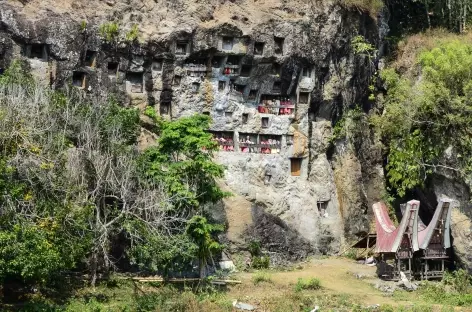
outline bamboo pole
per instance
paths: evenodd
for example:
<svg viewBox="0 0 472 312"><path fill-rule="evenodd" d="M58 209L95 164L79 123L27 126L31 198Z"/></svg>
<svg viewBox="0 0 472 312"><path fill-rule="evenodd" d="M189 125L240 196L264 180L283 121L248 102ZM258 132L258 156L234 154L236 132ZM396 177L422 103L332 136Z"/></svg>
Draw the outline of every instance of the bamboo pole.
<svg viewBox="0 0 472 312"><path fill-rule="evenodd" d="M157 277L153 278L144 278L134 277L133 280L140 282L169 282L173 283L186 282L192 282L199 281L202 279L198 278L182 278L168 279L166 280L162 278ZM241 284L242 282L243 281L235 280L212 280L211 283L218 283L237 284Z"/></svg>

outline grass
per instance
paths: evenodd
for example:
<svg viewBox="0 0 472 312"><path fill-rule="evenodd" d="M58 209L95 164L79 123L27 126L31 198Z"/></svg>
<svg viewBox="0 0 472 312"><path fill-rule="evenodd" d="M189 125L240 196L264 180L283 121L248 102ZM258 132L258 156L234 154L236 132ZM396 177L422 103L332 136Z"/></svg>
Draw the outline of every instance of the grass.
<svg viewBox="0 0 472 312"><path fill-rule="evenodd" d="M431 311L431 309L425 308L434 305L442 305L441 311L454 311L454 307L465 307L469 310L471 310L472 304L472 286L467 272L460 270L455 272L446 274L441 282L422 281L417 291L413 292L409 292L402 290L396 290L393 294L393 299L398 302L404 301L409 302L416 302L421 303L415 307L414 311ZM402 311L407 311L404 307ZM398 311L393 309L390 311ZM440 311L436 309L435 311Z"/></svg>
<svg viewBox="0 0 472 312"><path fill-rule="evenodd" d="M440 304L449 306L472 307L472 292L462 293L455 291L443 283L425 282L419 290L417 295L424 301L436 304Z"/></svg>
<svg viewBox="0 0 472 312"><path fill-rule="evenodd" d="M22 306L9 309L1 306L0 311L71 312L121 312L125 311L134 312L158 311L163 312L179 311L192 312L218 312L233 311L231 303L235 294L208 288L202 292L197 292L187 287L159 286L154 287L147 284L134 284L128 281L120 281L118 285L112 286L104 284L94 288L86 288L79 290L65 305L55 305L45 300L36 300ZM315 278L309 279L299 279L294 290L281 286L280 291L277 295L260 297L255 305L263 311L284 312L288 311L299 312L308 312L317 305L325 311L353 311L357 312L372 311L390 312L399 311L423 312L436 311L453 311L452 307L446 306L439 310L422 298L418 297L418 303L406 306L398 306L384 305L374 308L359 304L359 299L352 295L342 294L334 294L322 289L320 281ZM266 272L258 272L252 280L260 280L257 291L264 292L265 282L272 281ZM241 301L253 304L254 300L251 293L241 293ZM239 285L252 293L256 289L243 285ZM246 294L251 296L246 299Z"/></svg>
<svg viewBox="0 0 472 312"><path fill-rule="evenodd" d="M357 260L358 256L356 251L353 249L352 249L348 251L343 254L344 257L352 260Z"/></svg>
<svg viewBox="0 0 472 312"><path fill-rule="evenodd" d="M455 273L441 282L424 282L417 292L395 291L392 300L376 307L366 305L365 297L353 293L349 294L333 292L327 280L327 288L322 286L319 278L299 278L295 285L287 280L287 274L275 271L259 271L242 279L243 283L224 288L215 288L209 284L198 288L194 285L165 285L161 283L135 283L129 280L114 278L110 281L99 284L96 288L84 287L74 291L65 302L57 303L40 294L28 298L28 302L15 306L0 306L0 311L71 312L80 311L89 312L121 312L126 311L133 312L160 311L165 312L176 311L201 312L232 311L232 301L235 299L255 305L260 311L283 312L287 311L300 312L307 312L320 305L322 311L354 311L358 312L371 311L391 312L398 311L424 312L435 311L454 311L453 307L472 307L472 297L468 275Z"/></svg>
<svg viewBox="0 0 472 312"><path fill-rule="evenodd" d="M430 305L415 305L399 307L399 306L384 305L384 306L379 307L378 309L374 309L373 311L386 312L428 312L437 311ZM372 309L362 309L358 311L372 311Z"/></svg>
<svg viewBox="0 0 472 312"><path fill-rule="evenodd" d="M106 284L97 286L96 288L84 288L80 290L64 304L56 304L45 298L37 298L25 304L10 306L0 306L0 311L49 312L106 312L146 312L156 311L165 312L184 311L189 312L206 311L211 312L228 311L232 311L232 306L231 301L227 298L223 292L207 289L203 292L192 291L192 289L187 287L180 288L169 286L151 287L153 286L135 284L129 281L122 281L115 287L111 287Z"/></svg>
<svg viewBox="0 0 472 312"><path fill-rule="evenodd" d="M416 297L415 301L423 302L433 304L438 304L443 305L447 309L452 306L457 307L472 307L472 288L471 279L467 271L463 270L458 270L452 273L446 272L441 282L437 282L425 281L421 283L419 288L416 292L408 294L406 291L395 291L394 298L399 300L403 300L412 295Z"/></svg>
<svg viewBox="0 0 472 312"><path fill-rule="evenodd" d="M299 278L295 286L295 291L298 292L299 292L303 290L317 290L321 288L321 283L319 279L315 278L305 279Z"/></svg>
<svg viewBox="0 0 472 312"><path fill-rule="evenodd" d="M271 276L269 273L262 271L258 272L256 272L252 277L252 282L256 285L260 283L273 283Z"/></svg>

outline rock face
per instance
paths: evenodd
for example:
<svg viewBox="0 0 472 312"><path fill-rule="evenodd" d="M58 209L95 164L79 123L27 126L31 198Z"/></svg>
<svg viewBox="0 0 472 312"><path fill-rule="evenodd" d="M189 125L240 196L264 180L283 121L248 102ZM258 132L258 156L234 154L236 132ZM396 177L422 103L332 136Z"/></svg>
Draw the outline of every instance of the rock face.
<svg viewBox="0 0 472 312"><path fill-rule="evenodd" d="M367 206L380 197L380 188L365 193L366 183L383 183L382 170L378 170L379 156L361 157L353 149L334 157L330 151L331 124L341 116L343 109L361 101L368 84L368 63L363 57L354 55L350 40L360 33L376 44L378 31L375 21L369 16L333 3L315 3L304 1L265 0L141 1L134 0L122 1L46 1L32 0L24 5L15 1L3 1L0 7L0 67L4 68L15 58L27 59L34 74L52 88L77 87L86 93L104 96L113 92L124 105L133 105L143 111L149 106L165 118L173 119L198 113L209 114L213 120L212 131L222 146L215 160L226 166L225 183L238 199L223 202L231 219L229 240L241 246L250 239L260 239L268 249L287 254L292 258L300 258L312 252L331 253L338 251L346 236L368 230ZM141 147L149 146L154 140L145 129L152 122L143 115ZM107 39L102 26L111 20L118 25L118 34ZM139 28L139 39L128 42L124 39L134 23ZM249 208L253 220L239 223L237 211L244 211L247 219Z"/></svg>
<svg viewBox="0 0 472 312"><path fill-rule="evenodd" d="M472 246L471 242L472 238L472 208L470 190L470 182L467 183L447 172L440 172L440 174L435 175L431 182L432 188L431 192L437 198L445 196L455 200L451 216L451 230L453 247L456 264L460 267L465 268L472 272ZM435 201L431 202L430 198L425 198L422 202L429 202L434 207ZM432 213L432 208L429 213Z"/></svg>

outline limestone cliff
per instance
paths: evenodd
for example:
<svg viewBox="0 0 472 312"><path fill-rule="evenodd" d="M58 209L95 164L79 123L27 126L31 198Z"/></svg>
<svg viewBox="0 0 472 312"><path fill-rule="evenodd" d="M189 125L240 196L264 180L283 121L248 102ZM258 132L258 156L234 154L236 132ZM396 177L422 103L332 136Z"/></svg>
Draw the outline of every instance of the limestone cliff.
<svg viewBox="0 0 472 312"><path fill-rule="evenodd" d="M215 160L226 166L225 181L220 182L237 196L222 203L226 212L220 217L229 223L229 239L240 246L247 240L255 238L262 240L266 248L297 259L313 252L333 253L339 249L345 237L368 230L368 207L381 196L383 177L380 155L369 154L371 142L368 132L359 150L337 148L333 155L331 126L341 115L345 108L364 101L370 64L363 57L354 55L351 46L352 37L361 34L377 45L379 32L376 22L370 15L334 2L319 2L300 0L199 0L163 0L51 1L0 1L0 67L5 67L15 58L27 59L34 74L53 88L78 87L86 94L105 96L114 92L123 105L134 105L143 111L149 106L166 118L177 118L197 113L209 114L213 120L212 131L222 146ZM154 142L146 130L150 122L143 114L142 148ZM103 25L117 25L117 31L104 31ZM131 36L133 26L138 28L138 38Z"/></svg>

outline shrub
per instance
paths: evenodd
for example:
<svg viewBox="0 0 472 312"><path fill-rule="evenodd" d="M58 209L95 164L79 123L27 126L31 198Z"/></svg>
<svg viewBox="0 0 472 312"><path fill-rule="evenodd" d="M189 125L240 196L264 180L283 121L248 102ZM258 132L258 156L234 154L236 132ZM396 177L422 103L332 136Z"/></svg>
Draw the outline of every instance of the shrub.
<svg viewBox="0 0 472 312"><path fill-rule="evenodd" d="M253 257L252 260L251 264L252 268L257 269L265 269L269 268L270 262L270 258L267 256L255 256L257 257Z"/></svg>
<svg viewBox="0 0 472 312"><path fill-rule="evenodd" d="M9 231L0 231L0 281L4 282L10 279L20 279L25 282L40 283L44 283L66 266L64 259L60 251L60 246L55 245L49 238L50 234L43 229L34 225L25 223L26 224L17 224Z"/></svg>
<svg viewBox="0 0 472 312"><path fill-rule="evenodd" d="M442 280L445 285L451 285L454 290L455 291L460 294L466 294L470 291L471 287L471 279L467 271L462 269L461 269L450 273L452 272L446 272L444 275L443 280Z"/></svg>
<svg viewBox="0 0 472 312"><path fill-rule="evenodd" d="M354 250L352 249L344 253L344 257L348 258L349 259L356 260L357 258L357 252Z"/></svg>
<svg viewBox="0 0 472 312"><path fill-rule="evenodd" d="M472 293L459 293L457 290L454 285L450 283L451 277L446 275L446 280L449 279L449 281L440 283L425 282L424 287L420 288L420 295L423 299L432 303L438 304L442 304L456 306L472 306ZM452 289L447 287L452 285ZM463 273L459 273L460 276Z"/></svg>
<svg viewBox="0 0 472 312"><path fill-rule="evenodd" d="M199 260L200 270L200 278L205 277L206 273L206 266L213 253L217 252L222 250L224 246L218 243L212 236L216 233L223 231L224 229L223 225L209 223L207 219L204 217L196 215L189 220L187 224L187 234L196 245L198 249L197 254Z"/></svg>
<svg viewBox="0 0 472 312"><path fill-rule="evenodd" d="M308 280L307 280L300 278L299 278L295 286L295 291L298 292L302 291L303 290L317 290L321 288L321 284L320 280L316 278L312 278Z"/></svg>
<svg viewBox="0 0 472 312"><path fill-rule="evenodd" d="M370 120L386 144L388 152L388 161L386 167L389 183L399 196L404 196L409 190L424 186L424 182L440 167L466 179L472 172L472 142L468 140L470 125L472 121L471 106L472 84L472 44L461 40L440 43L430 50L424 51L418 56L416 64L417 76L411 77L398 73L392 68L380 71L388 95L383 99L383 112ZM444 150L451 148L458 157L444 165Z"/></svg>
<svg viewBox="0 0 472 312"><path fill-rule="evenodd" d="M119 33L119 27L117 23L113 22L108 22L110 23L105 23L101 25L100 24L99 30L100 34L107 42L111 42L115 41L118 37Z"/></svg>
<svg viewBox="0 0 472 312"><path fill-rule="evenodd" d="M139 36L139 30L137 24L134 24L130 30L126 33L125 37L126 41L131 42L133 42L137 40Z"/></svg>
<svg viewBox="0 0 472 312"><path fill-rule="evenodd" d="M82 32L86 31L87 27L87 22L86 20L82 20L80 25L80 29Z"/></svg>
<svg viewBox="0 0 472 312"><path fill-rule="evenodd" d="M251 256L256 257L254 256L259 256L261 253L261 243L258 241L251 241L248 247L249 253L250 251Z"/></svg>
<svg viewBox="0 0 472 312"><path fill-rule="evenodd" d="M156 117L157 119L157 114L154 108L155 107L149 106L147 106L144 111L144 115L145 115L153 119L153 121Z"/></svg>
<svg viewBox="0 0 472 312"><path fill-rule="evenodd" d="M252 282L256 285L263 282L270 283L272 283L273 282L270 275L266 272L256 272L252 277Z"/></svg>

